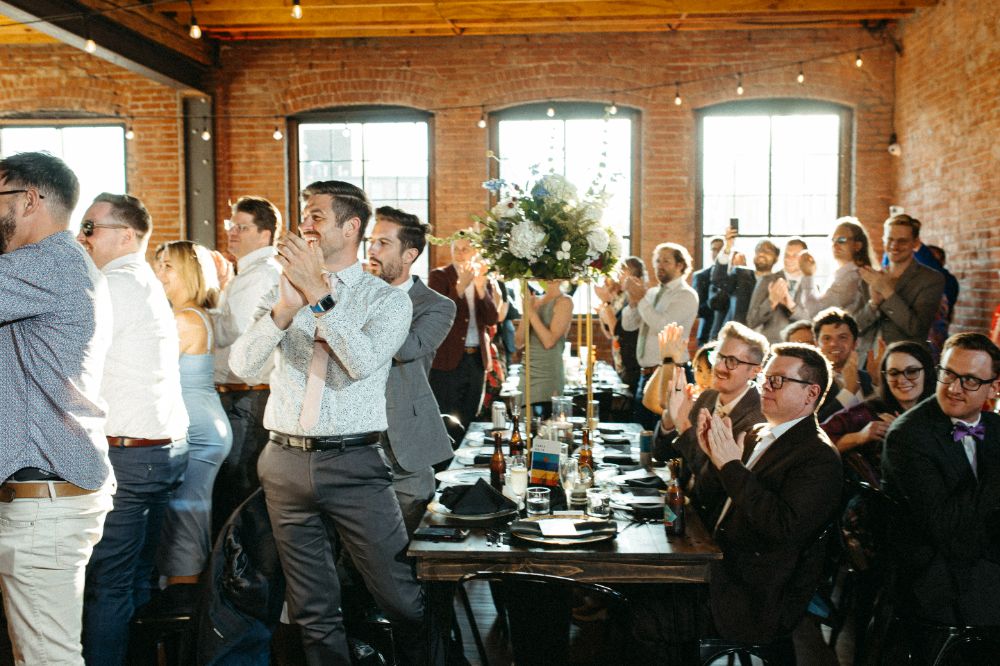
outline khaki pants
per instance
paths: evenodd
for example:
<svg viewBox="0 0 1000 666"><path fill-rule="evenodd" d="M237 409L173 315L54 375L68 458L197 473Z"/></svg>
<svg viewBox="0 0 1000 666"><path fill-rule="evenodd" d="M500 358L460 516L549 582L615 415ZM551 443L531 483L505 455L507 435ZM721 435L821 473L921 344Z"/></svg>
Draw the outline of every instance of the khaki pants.
<svg viewBox="0 0 1000 666"><path fill-rule="evenodd" d="M0 585L16 665L83 664L81 641L83 595L86 568L95 544L101 539L105 517L111 508L113 483L103 489L88 495L51 499L20 499L0 504Z"/></svg>

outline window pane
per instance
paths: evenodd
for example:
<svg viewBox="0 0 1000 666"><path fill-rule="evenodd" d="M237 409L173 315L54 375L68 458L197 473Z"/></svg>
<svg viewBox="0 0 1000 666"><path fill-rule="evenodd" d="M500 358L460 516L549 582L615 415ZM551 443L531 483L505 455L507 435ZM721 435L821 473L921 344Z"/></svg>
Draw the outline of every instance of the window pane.
<svg viewBox="0 0 1000 666"><path fill-rule="evenodd" d="M59 127L0 127L0 157L22 152L45 150L64 160L80 180L80 196L78 204L70 218L76 225L95 197L102 192L125 193L126 189L124 128L117 125L95 126L68 125Z"/></svg>
<svg viewBox="0 0 1000 666"><path fill-rule="evenodd" d="M340 180L351 183L365 190L374 208L387 205L415 214L424 222L428 222L429 201L428 125L426 121L387 122L381 121L366 122L362 117L356 121L328 123L303 123L299 125L300 182L303 187L317 180ZM412 273L426 279L428 272L428 254L425 250L412 268ZM358 257L364 260L366 244L362 243ZM365 231L370 231L373 220Z"/></svg>

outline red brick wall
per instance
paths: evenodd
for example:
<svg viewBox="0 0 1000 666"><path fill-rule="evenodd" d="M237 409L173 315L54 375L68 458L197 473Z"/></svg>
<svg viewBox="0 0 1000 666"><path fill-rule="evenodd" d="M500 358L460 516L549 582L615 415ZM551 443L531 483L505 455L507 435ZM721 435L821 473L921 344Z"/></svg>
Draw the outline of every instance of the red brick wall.
<svg viewBox="0 0 1000 666"><path fill-rule="evenodd" d="M150 244L153 249L160 243L181 238L184 231L184 209L181 128L178 119L181 113L180 99L176 91L129 72L77 49L60 45L0 46L0 124L6 115L32 113L68 117L81 113L96 114L104 118L123 117L132 116L136 139L126 143L126 177L130 192L142 199L150 211L154 222L154 231Z"/></svg>
<svg viewBox="0 0 1000 666"><path fill-rule="evenodd" d="M223 45L217 97L220 111L277 117L317 108L366 104L402 105L435 111L433 223L442 235L465 225L485 204L484 180L487 132L476 127L481 103L491 108L549 100L611 101L607 91L670 82L665 88L613 95L617 104L637 107L642 113L642 251L646 255L656 243L669 239L691 245L695 237L695 108L735 99L735 71L758 70L789 62L790 67L744 77L745 98L800 97L835 101L854 108L856 127L855 212L867 223L877 225L885 216L893 190L891 161L884 148L891 129L893 51L889 47L866 52L864 69L854 67L854 49L873 40L859 31L805 31L644 34L596 34L530 37L483 37L244 43ZM285 145L269 139L274 124L270 119L226 117L219 120L219 199L254 192L287 203ZM796 84L797 61L845 51L832 61L806 64L807 85ZM675 107L672 81L724 77L682 87L684 106Z"/></svg>
<svg viewBox="0 0 1000 666"><path fill-rule="evenodd" d="M897 202L922 221L925 241L946 248L948 269L961 281L961 293L952 330L983 330L1000 299L1000 282L996 276L1000 262L1000 62L1000 4L993 0L949 0L932 8L921 10L903 25L901 35L905 54L897 60L896 73L897 84L896 126L903 153L897 164Z"/></svg>

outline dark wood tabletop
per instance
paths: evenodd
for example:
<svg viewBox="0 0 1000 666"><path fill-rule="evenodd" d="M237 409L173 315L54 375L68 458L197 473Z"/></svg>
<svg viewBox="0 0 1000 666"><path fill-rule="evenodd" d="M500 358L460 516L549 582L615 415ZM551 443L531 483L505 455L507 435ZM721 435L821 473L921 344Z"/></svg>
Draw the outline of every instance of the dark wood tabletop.
<svg viewBox="0 0 1000 666"><path fill-rule="evenodd" d="M429 512L424 517L421 526L446 525L470 529L469 537L460 542L412 540L408 554L416 559L418 577L425 581L455 581L467 573L487 570L524 571L553 574L588 582L623 583L653 582L658 583L707 583L710 562L721 559L721 553L694 511L686 512L687 523L685 536L668 536L662 523L637 523L616 510L614 518L618 525L618 536L606 541L570 546L551 546L525 541L510 535L506 525L511 518L480 522L464 521ZM497 532L504 533L503 541L496 540ZM462 466L454 460L451 468ZM482 442L471 442L477 447Z"/></svg>

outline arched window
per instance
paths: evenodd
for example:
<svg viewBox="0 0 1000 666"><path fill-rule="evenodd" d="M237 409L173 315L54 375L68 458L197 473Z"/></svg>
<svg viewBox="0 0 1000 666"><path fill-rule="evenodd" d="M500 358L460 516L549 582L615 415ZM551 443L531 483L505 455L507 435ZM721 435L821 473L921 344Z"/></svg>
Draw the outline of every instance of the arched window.
<svg viewBox="0 0 1000 666"><path fill-rule="evenodd" d="M710 237L724 234L732 218L738 219L740 236L735 249L752 257L753 246L762 238L772 238L781 249L789 236L801 236L811 247L825 248L835 219L851 211L852 131L853 117L850 109L841 105L807 100L782 99L725 103L697 111L699 145L697 181L697 200L702 256L707 258ZM826 250L814 254L820 263L819 273L827 273L831 268L822 264L830 255Z"/></svg>

